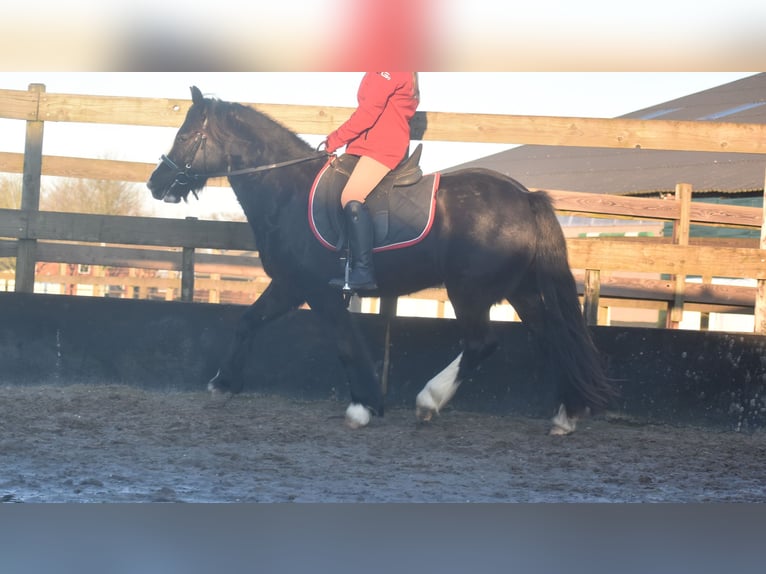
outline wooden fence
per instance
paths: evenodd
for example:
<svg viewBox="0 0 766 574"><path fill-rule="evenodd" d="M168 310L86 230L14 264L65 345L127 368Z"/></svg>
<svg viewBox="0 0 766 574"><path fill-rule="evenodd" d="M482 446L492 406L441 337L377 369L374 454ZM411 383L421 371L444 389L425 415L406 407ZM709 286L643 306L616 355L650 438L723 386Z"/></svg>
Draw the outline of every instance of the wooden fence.
<svg viewBox="0 0 766 574"><path fill-rule="evenodd" d="M31 84L28 91L0 90L0 118L24 120L27 127L24 153L0 153L0 172L23 174L21 210L0 210L0 257L16 257L15 290L32 292L38 261L179 270L181 299L191 300L195 286L195 272L215 276L246 274L262 287L263 279L257 258L243 253L257 251L247 223L130 217L47 212L39 211L40 175L145 183L155 165L135 162L42 155L43 125L49 121L171 127L179 127L191 102L185 100L49 94L41 84ZM624 300L641 301L669 309L668 327L677 326L682 309L755 312L755 332L766 333L766 242L715 239L689 240L690 223L763 230L763 209L691 202L691 186L679 183L675 200L622 197L551 190L558 212L600 217L672 221L675 229L674 238L568 238L570 264L580 282L586 315L591 324L598 323L598 309ZM766 125L711 122L509 116L420 112L413 123L413 135L422 140L489 142L752 153L766 153ZM349 108L251 104L299 133L326 134L336 127L353 111ZM711 285L712 277L757 279L757 288ZM673 279L621 277L623 273L669 274ZM703 286L685 283L688 274L704 278ZM429 290L424 297L444 299L442 290ZM225 179L210 180L210 186L229 186ZM228 254L212 255L205 251L223 251Z"/></svg>

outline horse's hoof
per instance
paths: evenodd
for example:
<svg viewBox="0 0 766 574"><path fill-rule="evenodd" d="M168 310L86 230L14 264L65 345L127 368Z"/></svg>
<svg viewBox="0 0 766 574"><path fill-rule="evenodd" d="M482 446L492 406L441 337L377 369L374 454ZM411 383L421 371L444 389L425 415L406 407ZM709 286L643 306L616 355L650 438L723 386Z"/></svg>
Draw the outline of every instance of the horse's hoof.
<svg viewBox="0 0 766 574"><path fill-rule="evenodd" d="M215 376L208 382L207 386L207 390L213 395L224 394L227 392L224 385L220 370L218 370Z"/></svg>
<svg viewBox="0 0 766 574"><path fill-rule="evenodd" d="M208 382L207 387L208 391L213 395L224 394L234 394L241 391L241 385L239 388L235 388L227 379L223 377L220 370L219 370L213 378Z"/></svg>
<svg viewBox="0 0 766 574"><path fill-rule="evenodd" d="M430 388L426 387L416 396L416 419L420 422L430 422L434 416L439 414L439 407L437 401L433 395Z"/></svg>
<svg viewBox="0 0 766 574"><path fill-rule="evenodd" d="M418 406L416 409L416 418L419 422L428 423L433 419L434 415L438 414L437 410L430 408L426 408Z"/></svg>
<svg viewBox="0 0 766 574"><path fill-rule="evenodd" d="M213 380L211 380L207 385L207 390L213 395L221 395L228 394L228 391L225 390L219 387L215 384Z"/></svg>
<svg viewBox="0 0 766 574"><path fill-rule="evenodd" d="M577 419L574 417L570 418L567 414L566 409L562 403L559 408L558 412L552 420L552 426L549 432L549 436L565 436L573 433L576 428Z"/></svg>
<svg viewBox="0 0 766 574"><path fill-rule="evenodd" d="M461 352L451 363L429 381L416 397L416 418L422 422L430 422L434 416L439 414L441 409L445 406L454 395L460 384L457 380L459 369L463 354Z"/></svg>
<svg viewBox="0 0 766 574"><path fill-rule="evenodd" d="M369 424L371 417L370 411L365 407L358 403L351 403L348 407L345 414L345 421L347 426L352 429L358 429L366 426Z"/></svg>
<svg viewBox="0 0 766 574"><path fill-rule="evenodd" d="M566 436L573 433L575 429L569 429L559 426L555 425L550 428L548 435L551 436Z"/></svg>

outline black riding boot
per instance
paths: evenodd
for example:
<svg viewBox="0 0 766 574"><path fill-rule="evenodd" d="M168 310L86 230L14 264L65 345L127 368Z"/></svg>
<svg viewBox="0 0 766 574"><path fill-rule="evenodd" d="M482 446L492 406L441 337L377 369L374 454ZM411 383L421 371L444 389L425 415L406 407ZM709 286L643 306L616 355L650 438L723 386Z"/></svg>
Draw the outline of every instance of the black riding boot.
<svg viewBox="0 0 766 574"><path fill-rule="evenodd" d="M351 290L372 290L377 289L372 260L372 251L374 239L373 221L366 205L358 201L352 200L347 203L344 209L351 254L351 267L348 281L348 285ZM346 283L344 278L331 280L330 285L343 288Z"/></svg>

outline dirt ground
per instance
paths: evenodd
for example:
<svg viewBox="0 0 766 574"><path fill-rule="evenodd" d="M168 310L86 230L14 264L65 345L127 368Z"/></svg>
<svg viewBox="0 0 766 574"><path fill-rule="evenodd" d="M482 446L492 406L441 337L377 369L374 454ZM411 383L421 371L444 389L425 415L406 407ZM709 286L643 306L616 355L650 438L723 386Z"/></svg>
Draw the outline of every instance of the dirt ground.
<svg viewBox="0 0 766 574"><path fill-rule="evenodd" d="M510 416L500 417L449 409L429 425L416 424L413 409L394 408L362 430L351 431L342 424L345 404L333 401L298 402L289 398L248 393L227 399L212 397L206 393L149 391L127 386L74 385L70 386L3 386L0 398L0 498L5 502L610 502L766 502L766 441L762 431L750 434L656 425L638 425L601 418L584 421L572 437L548 437L548 420Z"/></svg>

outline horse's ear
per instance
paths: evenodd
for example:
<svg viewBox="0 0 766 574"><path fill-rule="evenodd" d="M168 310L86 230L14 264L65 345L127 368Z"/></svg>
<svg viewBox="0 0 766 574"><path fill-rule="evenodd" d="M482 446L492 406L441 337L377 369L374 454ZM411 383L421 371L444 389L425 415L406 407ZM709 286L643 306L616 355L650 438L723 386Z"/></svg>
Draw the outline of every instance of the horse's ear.
<svg viewBox="0 0 766 574"><path fill-rule="evenodd" d="M193 104L199 104L203 102L204 98L203 94L202 93L197 86L193 86L189 89L191 89L192 100Z"/></svg>

